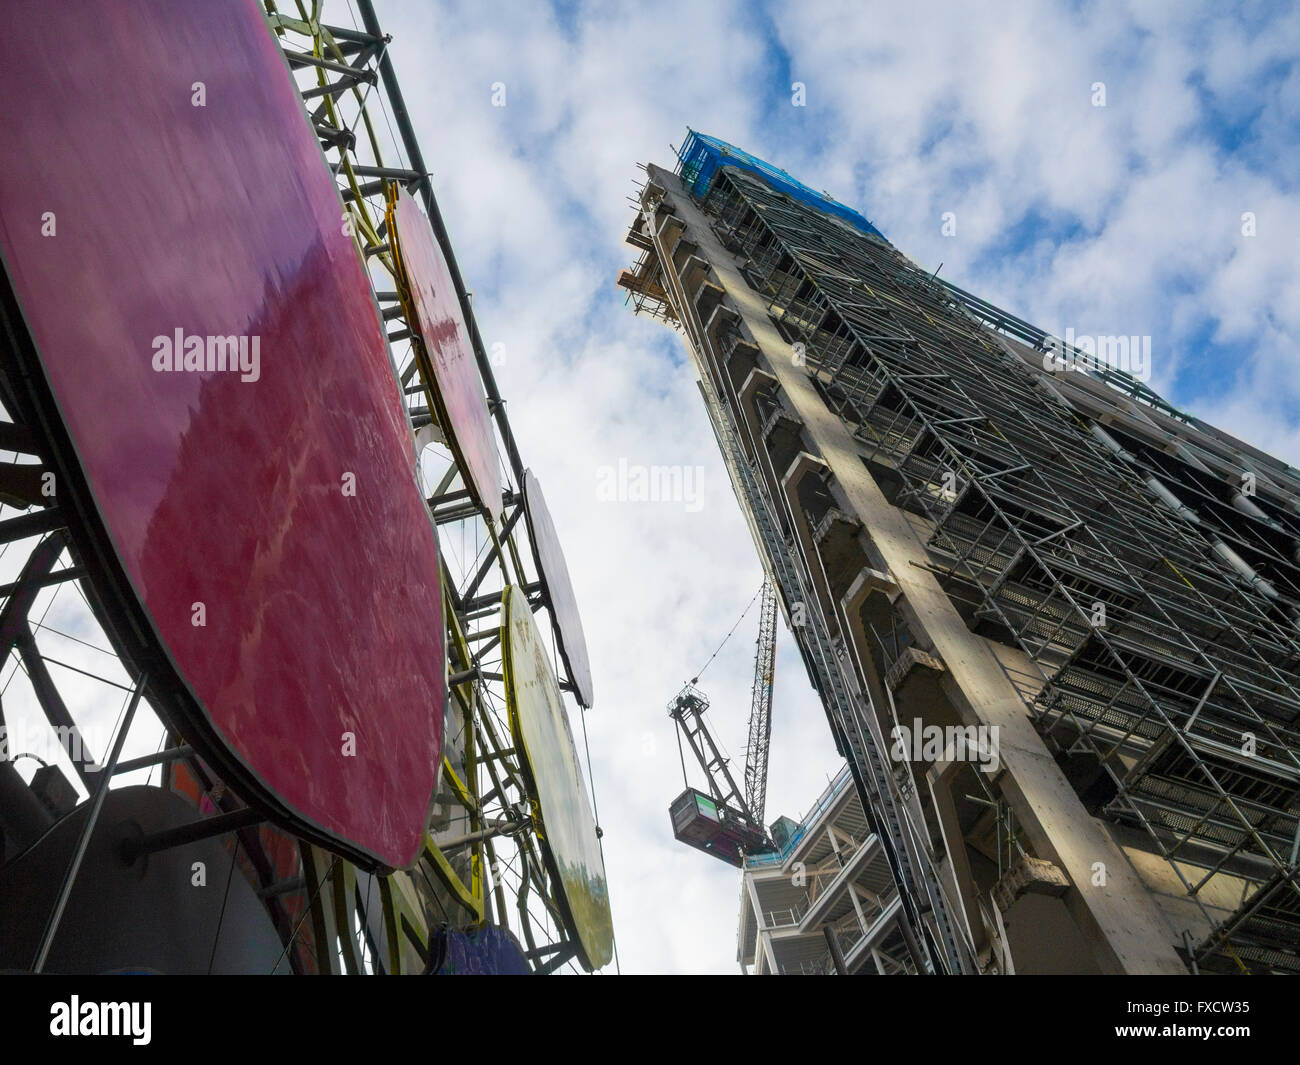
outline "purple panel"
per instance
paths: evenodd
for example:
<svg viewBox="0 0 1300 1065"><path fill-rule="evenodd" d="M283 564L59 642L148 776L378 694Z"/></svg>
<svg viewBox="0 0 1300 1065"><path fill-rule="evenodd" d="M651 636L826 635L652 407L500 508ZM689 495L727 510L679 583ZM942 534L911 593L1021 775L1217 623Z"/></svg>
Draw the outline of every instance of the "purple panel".
<svg viewBox="0 0 1300 1065"><path fill-rule="evenodd" d="M11 284L39 360L34 402L61 419L76 455L67 466L98 507L89 532L107 537L139 601L126 607L148 623L184 686L177 724L203 754L296 829L388 866L405 866L417 856L440 760L445 672L443 617L435 534L415 481L412 442L367 276L341 221L341 205L283 59L254 0L174 4L10 0L0 7L0 98L7 107L9 140L0 172L0 252ZM247 356L240 371L217 368L224 337ZM163 356L179 343L182 369L166 369ZM202 361L185 338L201 339Z"/></svg>
<svg viewBox="0 0 1300 1065"><path fill-rule="evenodd" d="M526 975L530 972L520 946L509 931L492 925L476 931L462 932L447 930L434 933L432 951L437 959L432 975Z"/></svg>
<svg viewBox="0 0 1300 1065"><path fill-rule="evenodd" d="M551 613L555 623L562 656L574 685L579 702L586 708L593 707L593 685L584 632L564 554L538 480L531 470L526 470L524 480L524 499L530 537L537 563L549 593Z"/></svg>
<svg viewBox="0 0 1300 1065"><path fill-rule="evenodd" d="M498 451L475 356L446 260L425 215L412 197L403 190L399 197L396 213L398 251L415 304L418 329L432 365L444 425L463 470L468 471L469 486L482 506L498 521L502 510Z"/></svg>

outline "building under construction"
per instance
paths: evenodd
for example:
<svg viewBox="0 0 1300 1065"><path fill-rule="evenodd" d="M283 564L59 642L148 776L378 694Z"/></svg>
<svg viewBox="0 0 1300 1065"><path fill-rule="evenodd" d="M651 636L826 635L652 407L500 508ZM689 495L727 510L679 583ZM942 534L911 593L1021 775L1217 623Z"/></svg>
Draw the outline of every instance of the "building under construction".
<svg viewBox="0 0 1300 1065"><path fill-rule="evenodd" d="M776 839L778 853L746 857L739 958L760 971L1235 973L1300 972L1300 472L1171 406L1138 379L919 269L860 214L740 150L692 131L671 170L649 164L628 239L641 256L619 279L638 311L659 317L683 334L734 488L850 772L863 830L847 852L808 858L882 868L870 893L885 903L864 914L862 892L823 898L836 876L791 876L795 849L838 837L813 825ZM770 950L773 936L802 944L785 962ZM780 885L778 903L762 901L764 881ZM857 923L848 952L835 934ZM766 960L755 962L755 939L766 936Z"/></svg>
<svg viewBox="0 0 1300 1065"><path fill-rule="evenodd" d="M741 970L758 974L823 975L857 973L900 974L915 971L898 916L901 900L880 835L873 831L846 766L829 784L799 824L783 817L773 824L776 850L745 856L738 939Z"/></svg>

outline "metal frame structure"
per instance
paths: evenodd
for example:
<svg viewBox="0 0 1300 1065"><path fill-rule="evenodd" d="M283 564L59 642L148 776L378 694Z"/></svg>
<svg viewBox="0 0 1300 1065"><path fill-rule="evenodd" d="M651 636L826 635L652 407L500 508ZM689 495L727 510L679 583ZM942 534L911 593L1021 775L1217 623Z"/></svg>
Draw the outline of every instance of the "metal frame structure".
<svg viewBox="0 0 1300 1065"><path fill-rule="evenodd" d="M433 487L427 501L443 547L449 678L442 785L422 857L410 872L367 871L312 841L300 840L301 875L278 881L257 832L265 819L216 778L170 727L169 699L148 665L157 655L119 606L130 592L113 585L85 530L84 518L43 497L41 476L53 467L55 428L33 422L7 359L3 405L12 422L0 422L0 447L15 454L0 470L0 544L26 554L16 579L0 588L0 660L21 666L50 725L71 735L78 731L48 667L60 666L35 639L43 620L32 615L44 590L73 587L83 596L88 645L113 657L133 685L105 679L129 698L106 766L95 772L92 752L76 767L93 805L79 852L84 849L111 777L157 766L184 765L217 813L188 831L141 841L133 857L205 836L223 836L252 877L285 944L282 961L297 972L421 972L430 963L430 936L438 927L469 928L489 922L514 932L536 973L576 967L576 947L562 917L507 717L501 665L501 596L508 583L524 589L534 610L547 609L549 595L528 543L522 490L524 469L391 60L370 0L359 0L360 25L335 25L324 18L321 0L297 4L294 16L266 0L266 18L292 72L342 197L347 221L371 274L413 430L436 440L440 432L428 380L386 231L385 202L396 182L420 199L449 266L506 462L504 512L499 524L477 506L450 449L425 449L423 472ZM120 755L140 702L145 701L161 723L165 741L156 755L122 761ZM35 969L41 969L77 871L76 860L52 908ZM307 900L296 915L280 901L296 894ZM19 322L15 306L5 306L7 322ZM7 753L0 774L16 773ZM348 21L344 5L336 3L338 21Z"/></svg>
<svg viewBox="0 0 1300 1065"><path fill-rule="evenodd" d="M895 917L901 903L893 877L878 837L871 832L847 766L833 779L778 853L747 856L743 868L737 956L743 972L756 974L841 975L876 972L881 975L915 974L908 948Z"/></svg>
<svg viewBox="0 0 1300 1065"><path fill-rule="evenodd" d="M962 972L968 967L932 870L892 786L880 736L871 734L875 715L864 710L871 697L842 669L843 645L833 637L826 606L816 590L800 544L794 535L790 501L782 490L779 463L753 436L739 411L742 403L730 363L751 359L755 347L741 335L735 314L730 311L679 222L672 218L671 206L651 180L638 188L639 214L627 240L644 251L634 270L619 276L637 310L674 324L684 333L699 371L699 386L718 442L759 552L775 581L787 621L802 654L812 682L821 697L838 750L847 759L864 808L899 884L901 904L895 915L916 972ZM769 428L780 429L781 406L760 393L756 412Z"/></svg>
<svg viewBox="0 0 1300 1065"><path fill-rule="evenodd" d="M712 799L760 835L764 832L761 821L755 818L745 796L736 782L725 757L703 721L703 716L710 704L702 691L688 683L668 705L669 715L678 726L679 752L681 738L685 739L702 771ZM683 754L683 776L686 777L686 766Z"/></svg>
<svg viewBox="0 0 1300 1065"><path fill-rule="evenodd" d="M696 205L774 327L796 354L826 408L850 428L862 461L889 498L922 528L930 569L973 633L1019 649L1036 678L1020 684L1035 727L1088 806L1131 846L1162 856L1202 921L1189 921L1181 954L1192 971L1300 971L1300 510L1300 473L1174 409L1144 384L1112 368L1051 373L1043 358L1070 351L1039 329L924 272L886 242L780 193L749 172L723 165ZM783 499L784 463L798 452L800 428L774 378L764 372L712 272L672 213L676 195L652 169L629 242L646 249L626 286L638 310L662 296L703 363L707 404L750 518ZM881 614L868 670L893 684L924 654L900 610ZM821 574L836 536L862 533L825 492L805 489L801 501L819 549L798 559L799 577ZM837 712L833 688L819 683L837 738L849 732L840 722L898 719L895 708L870 707L860 663L835 656L858 705ZM783 596L821 608L799 641L806 655L842 623L835 597L782 578ZM755 538L777 569L799 546L791 513L776 507L776 533ZM876 788L902 805L924 787L906 763ZM850 743L849 759L869 810L880 804ZM900 864L895 873L918 910L925 896ZM988 797L1009 840L1019 836L1005 805ZM737 448L748 413L758 416L764 432ZM722 401L710 396L719 382L735 386ZM782 419L793 421L789 447L781 445ZM980 953L968 935L964 957Z"/></svg>
<svg viewBox="0 0 1300 1065"><path fill-rule="evenodd" d="M776 597L774 584L765 578L761 594L759 625L744 770L746 803L755 822L761 826L764 821L771 732L776 630Z"/></svg>
<svg viewBox="0 0 1300 1065"><path fill-rule="evenodd" d="M771 739L772 695L775 665L777 601L775 587L770 578L766 578L756 598L761 599L751 701L743 770L744 788L742 794L722 753L703 719L709 703L703 692L695 687L698 676L685 686L668 705L669 715L677 725L679 747L684 736L702 770L711 797L733 824L743 824L747 846L743 847L746 853L767 849L771 842L764 824L768 759ZM682 760L684 783L690 787L684 756Z"/></svg>

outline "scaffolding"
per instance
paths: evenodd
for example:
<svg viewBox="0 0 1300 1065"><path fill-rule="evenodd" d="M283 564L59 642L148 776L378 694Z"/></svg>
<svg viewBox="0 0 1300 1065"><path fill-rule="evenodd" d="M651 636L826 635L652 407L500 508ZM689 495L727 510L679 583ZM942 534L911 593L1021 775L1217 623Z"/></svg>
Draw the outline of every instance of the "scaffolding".
<svg viewBox="0 0 1300 1065"><path fill-rule="evenodd" d="M913 972L968 972L972 967L917 826L887 760L870 692L857 683L845 660L849 653L840 637L833 610L809 570L803 549L794 533L776 462L764 448L753 446L732 388L725 384L753 365L757 349L742 335L736 315L726 306L694 244L679 228L668 233L650 224L657 208L651 182L637 188L642 207L627 239L644 253L633 273L660 283L674 324L683 334L700 370L699 386L720 447L756 544L780 594L781 604L813 684L821 698L838 749L848 762L859 797L899 890L899 905L891 914L907 947ZM756 401L769 430L779 434L790 427L778 401L760 388ZM620 280L636 300L638 290Z"/></svg>
<svg viewBox="0 0 1300 1065"><path fill-rule="evenodd" d="M1213 931L1185 949L1192 970L1300 971L1300 730L1300 505L1296 471L1178 412L1141 382L1112 369L1047 373L1048 334L920 270L884 239L786 195L743 168L722 165L697 203L784 338L806 354L806 369L828 406L851 427L868 467L895 504L925 521L932 570L973 631L1020 648L1040 675L1028 709L1050 750L1069 768L1089 810L1109 822L1138 827L1170 865ZM1202 901L1205 887L1223 873L1242 885L1236 910L1225 920Z"/></svg>

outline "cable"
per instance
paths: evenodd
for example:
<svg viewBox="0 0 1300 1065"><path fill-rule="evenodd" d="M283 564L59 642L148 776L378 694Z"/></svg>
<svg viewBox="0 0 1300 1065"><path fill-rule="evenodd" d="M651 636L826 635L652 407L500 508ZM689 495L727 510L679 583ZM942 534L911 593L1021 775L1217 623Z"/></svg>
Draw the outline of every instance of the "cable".
<svg viewBox="0 0 1300 1065"><path fill-rule="evenodd" d="M292 930L278 959L271 972L273 976L285 958L303 924L310 915L316 900L340 859L338 855L334 855L328 868L319 881L315 892L313 892L300 918Z"/></svg>
<svg viewBox="0 0 1300 1065"><path fill-rule="evenodd" d="M703 666L689 682L693 685L698 682L700 677L717 656L752 608L762 592L764 586L760 585L759 589L731 629Z"/></svg>
<svg viewBox="0 0 1300 1065"><path fill-rule="evenodd" d="M598 828L600 824L595 789L595 782L585 721L585 711L580 707L580 718L582 725L587 764L587 772L593 807L593 816ZM619 958L616 934L613 934L613 919L611 910L611 937L617 974L621 976L621 963ZM597 836L598 848L601 854L602 868L604 865L603 834Z"/></svg>
<svg viewBox="0 0 1300 1065"><path fill-rule="evenodd" d="M207 975L211 975L216 954L223 928L233 874L240 845L239 834L235 833L232 837L231 859L224 893L207 969Z"/></svg>

